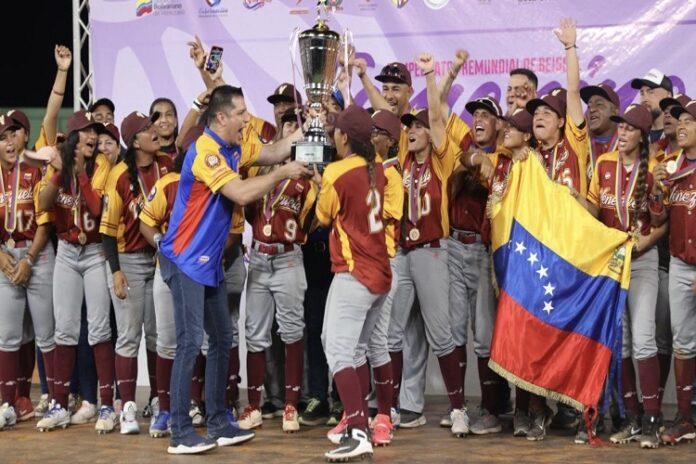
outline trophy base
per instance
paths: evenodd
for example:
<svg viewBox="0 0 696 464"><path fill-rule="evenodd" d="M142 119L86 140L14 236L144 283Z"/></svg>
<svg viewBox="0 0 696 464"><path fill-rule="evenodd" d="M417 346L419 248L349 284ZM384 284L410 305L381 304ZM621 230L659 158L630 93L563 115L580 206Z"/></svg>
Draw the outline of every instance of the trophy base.
<svg viewBox="0 0 696 464"><path fill-rule="evenodd" d="M335 156L335 150L333 146L323 144L319 142L305 141L300 141L293 144L291 151L291 160L307 163L311 169L315 166L320 173L324 171L325 166L332 162Z"/></svg>

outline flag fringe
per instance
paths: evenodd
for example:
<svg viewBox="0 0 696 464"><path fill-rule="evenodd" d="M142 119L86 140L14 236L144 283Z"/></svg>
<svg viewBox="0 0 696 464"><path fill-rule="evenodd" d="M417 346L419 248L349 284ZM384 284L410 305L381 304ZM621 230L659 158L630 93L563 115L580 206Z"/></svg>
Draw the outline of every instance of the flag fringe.
<svg viewBox="0 0 696 464"><path fill-rule="evenodd" d="M488 364L489 368L510 382L519 387L534 394L564 403L572 407L581 412L583 412L585 408L583 404L568 396L533 384L524 380L507 370L491 359Z"/></svg>

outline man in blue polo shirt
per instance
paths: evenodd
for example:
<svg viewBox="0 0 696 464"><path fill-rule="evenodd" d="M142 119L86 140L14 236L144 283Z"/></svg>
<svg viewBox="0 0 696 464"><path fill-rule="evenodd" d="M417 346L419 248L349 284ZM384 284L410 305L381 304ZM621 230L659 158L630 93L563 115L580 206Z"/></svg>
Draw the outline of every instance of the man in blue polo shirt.
<svg viewBox="0 0 696 464"><path fill-rule="evenodd" d="M291 144L302 136L300 131L272 145L263 145L254 139L242 144L242 133L250 118L241 89L225 85L213 90L208 107L202 117L207 127L201 137L189 148L183 166L178 190L168 230L160 242L160 264L163 278L172 291L177 335L177 349L172 371L171 390L171 442L167 452L171 454L195 454L220 446L237 444L253 438L253 432L243 431L228 419L224 402L229 355L232 339L232 328L228 310L222 263L224 244L230 229L234 204L244 205L262 197L281 181L288 178L296 179L311 172L305 166L296 162L288 163L266 175L243 180L237 173L239 168L254 165L274 165L289 157ZM202 345L204 330L210 336L205 382L208 436L204 438L195 433L189 416L190 386L194 361Z"/></svg>

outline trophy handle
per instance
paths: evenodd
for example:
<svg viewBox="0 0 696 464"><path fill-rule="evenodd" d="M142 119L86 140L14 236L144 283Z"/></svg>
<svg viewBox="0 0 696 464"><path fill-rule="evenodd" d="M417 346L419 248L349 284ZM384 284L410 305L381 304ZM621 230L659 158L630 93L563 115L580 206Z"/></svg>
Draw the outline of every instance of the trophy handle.
<svg viewBox="0 0 696 464"><path fill-rule="evenodd" d="M345 96L346 100L346 108L351 104L351 94L350 90L352 82L352 73L348 73L348 63L350 48L354 43L353 35L351 30L347 28L344 28L343 38L344 58L344 67L348 75L348 86L349 90L348 95Z"/></svg>
<svg viewBox="0 0 696 464"><path fill-rule="evenodd" d="M297 96L296 73L299 72L296 62L297 52L298 54L299 40L300 28L296 27L291 34L290 39L290 52L292 72L292 83L295 90L293 98L294 98L296 108L300 107L299 101L297 101ZM302 124L299 112L296 110L296 116L297 120L298 128L302 129Z"/></svg>

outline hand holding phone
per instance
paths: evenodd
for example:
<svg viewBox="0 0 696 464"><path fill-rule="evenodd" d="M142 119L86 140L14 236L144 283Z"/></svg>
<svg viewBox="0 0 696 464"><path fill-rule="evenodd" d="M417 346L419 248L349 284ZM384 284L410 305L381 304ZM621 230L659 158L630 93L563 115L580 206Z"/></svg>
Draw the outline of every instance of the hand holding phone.
<svg viewBox="0 0 696 464"><path fill-rule="evenodd" d="M205 65L205 70L212 74L217 70L220 65L221 60L223 52L223 48L218 46L212 46L208 59Z"/></svg>

